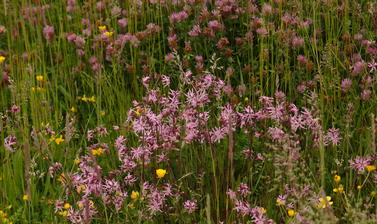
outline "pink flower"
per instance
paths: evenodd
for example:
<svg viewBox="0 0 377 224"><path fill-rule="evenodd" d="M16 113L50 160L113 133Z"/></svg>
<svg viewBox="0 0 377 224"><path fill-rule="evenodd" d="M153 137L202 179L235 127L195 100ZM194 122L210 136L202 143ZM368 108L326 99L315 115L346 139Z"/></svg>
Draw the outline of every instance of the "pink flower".
<svg viewBox="0 0 377 224"><path fill-rule="evenodd" d="M304 39L296 36L296 38L295 36L292 40L292 47L295 48L303 47L305 43Z"/></svg>
<svg viewBox="0 0 377 224"><path fill-rule="evenodd" d="M361 61L359 61L355 63L353 67L353 71L351 72L352 76L355 76L360 73L364 71L366 67L366 66L365 62Z"/></svg>
<svg viewBox="0 0 377 224"><path fill-rule="evenodd" d="M331 144L333 146L337 146L341 140L343 138L341 138L339 133L339 129L335 128L330 128L332 129L329 129L327 133L324 137L324 140L326 145Z"/></svg>
<svg viewBox="0 0 377 224"><path fill-rule="evenodd" d="M169 18L171 23L177 23L183 20L188 18L188 15L186 11L181 11L177 13L172 13Z"/></svg>
<svg viewBox="0 0 377 224"><path fill-rule="evenodd" d="M195 200L188 200L186 201L185 201L183 205L186 210L190 215L192 213L199 208L197 206L197 201Z"/></svg>
<svg viewBox="0 0 377 224"><path fill-rule="evenodd" d="M201 33L201 29L199 25L194 25L194 26L188 33L188 35L192 37L196 37Z"/></svg>
<svg viewBox="0 0 377 224"><path fill-rule="evenodd" d="M5 149L11 152L15 152L15 150L14 146L15 146L17 142L17 138L14 136L9 136L4 139L4 143Z"/></svg>
<svg viewBox="0 0 377 224"><path fill-rule="evenodd" d="M43 30L43 34L45 38L49 44L52 43L53 40L55 36L54 27L46 25Z"/></svg>
<svg viewBox="0 0 377 224"><path fill-rule="evenodd" d="M347 92L352 86L352 80L348 78L347 78L343 80L342 80L341 84L341 88L343 92Z"/></svg>
<svg viewBox="0 0 377 224"><path fill-rule="evenodd" d="M128 22L127 18L123 18L118 20L118 25L123 28L125 28L127 26Z"/></svg>

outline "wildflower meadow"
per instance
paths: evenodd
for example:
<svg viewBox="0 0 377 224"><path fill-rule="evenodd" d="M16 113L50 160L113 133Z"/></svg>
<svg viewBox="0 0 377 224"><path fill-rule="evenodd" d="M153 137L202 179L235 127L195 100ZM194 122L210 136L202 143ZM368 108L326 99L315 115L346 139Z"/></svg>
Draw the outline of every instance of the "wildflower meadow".
<svg viewBox="0 0 377 224"><path fill-rule="evenodd" d="M377 156L376 149L377 107L377 1L373 0L35 0L1 0L0 5L0 224L100 223L109 224L127 223L150 224L181 223L202 224L377 224Z"/></svg>

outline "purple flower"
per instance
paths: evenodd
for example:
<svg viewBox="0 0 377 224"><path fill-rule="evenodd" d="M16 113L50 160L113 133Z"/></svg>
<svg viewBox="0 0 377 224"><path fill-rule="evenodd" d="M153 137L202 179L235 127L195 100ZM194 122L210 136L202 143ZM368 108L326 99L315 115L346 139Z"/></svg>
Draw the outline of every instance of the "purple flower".
<svg viewBox="0 0 377 224"><path fill-rule="evenodd" d="M237 195L237 193L230 189L226 192L226 193L231 200L235 200Z"/></svg>
<svg viewBox="0 0 377 224"><path fill-rule="evenodd" d="M371 98L372 94L372 91L370 90L363 90L361 94L361 98L363 101L367 101Z"/></svg>
<svg viewBox="0 0 377 224"><path fill-rule="evenodd" d="M118 20L118 25L123 28L125 28L127 26L128 22L127 18L123 18Z"/></svg>
<svg viewBox="0 0 377 224"><path fill-rule="evenodd" d="M4 141L4 145L7 150L11 152L15 152L14 144L15 146L17 142L17 138L14 136L9 136L5 138Z"/></svg>
<svg viewBox="0 0 377 224"><path fill-rule="evenodd" d="M352 86L352 80L348 78L346 78L342 80L341 84L341 88L343 92L347 92Z"/></svg>
<svg viewBox="0 0 377 224"><path fill-rule="evenodd" d="M240 183L238 189L238 191L237 191L241 196L246 197L250 194L249 188L248 188L247 184L243 183Z"/></svg>
<svg viewBox="0 0 377 224"><path fill-rule="evenodd" d="M251 208L248 202L239 200L236 200L235 207L232 209L234 210L238 213L240 213L242 217L247 216L245 215L249 215Z"/></svg>
<svg viewBox="0 0 377 224"><path fill-rule="evenodd" d="M369 165L372 160L369 156L367 156L363 158L359 156L357 156L354 160L350 160L348 161L350 164L350 168L356 170L358 173L362 173L367 165Z"/></svg>
<svg viewBox="0 0 377 224"><path fill-rule="evenodd" d="M366 67L366 63L362 61L357 61L353 66L353 71L351 73L352 76L358 76L356 75L364 71Z"/></svg>
<svg viewBox="0 0 377 224"><path fill-rule="evenodd" d="M215 142L219 143L224 137L225 133L224 129L219 127L217 127L213 129L214 130L210 132L211 140L211 142Z"/></svg>
<svg viewBox="0 0 377 224"><path fill-rule="evenodd" d="M199 25L194 25L192 29L188 32L188 35L192 37L196 37L201 33L201 29Z"/></svg>
<svg viewBox="0 0 377 224"><path fill-rule="evenodd" d="M266 28L260 27L262 28L258 28L256 31L259 35L263 36L267 36L268 34L268 30Z"/></svg>
<svg viewBox="0 0 377 224"><path fill-rule="evenodd" d="M53 40L55 35L54 28L54 27L46 25L43 30L43 34L45 38L49 44L52 43Z"/></svg>
<svg viewBox="0 0 377 224"><path fill-rule="evenodd" d="M62 164L58 162L56 162L50 167L49 168L49 173L51 178L53 178L54 174L55 173L61 169L62 168Z"/></svg>
<svg viewBox="0 0 377 224"><path fill-rule="evenodd" d="M219 21L215 20L212 20L208 22L208 27L214 30L218 30L217 31L221 30L223 26Z"/></svg>
<svg viewBox="0 0 377 224"><path fill-rule="evenodd" d="M324 140L326 145L331 144L333 146L337 146L341 140L342 139L339 135L339 129L335 128L330 128L332 129L329 129L327 133L324 137Z"/></svg>
<svg viewBox="0 0 377 224"><path fill-rule="evenodd" d="M14 114L20 111L20 107L16 105L13 105L10 111L10 112Z"/></svg>
<svg viewBox="0 0 377 224"><path fill-rule="evenodd" d="M370 67L370 71L368 72L372 73L377 71L377 61L376 63L374 59L369 63L368 64L369 69Z"/></svg>
<svg viewBox="0 0 377 224"><path fill-rule="evenodd" d="M194 211L198 209L197 205L197 201L195 200L189 200L185 201L183 205L185 209L186 209L189 214L193 213Z"/></svg>
<svg viewBox="0 0 377 224"><path fill-rule="evenodd" d="M304 39L300 37L294 37L292 40L292 47L295 48L303 47L305 43Z"/></svg>
<svg viewBox="0 0 377 224"><path fill-rule="evenodd" d="M177 13L172 13L169 18L171 23L177 23L183 20L188 18L188 15L186 11L182 11Z"/></svg>

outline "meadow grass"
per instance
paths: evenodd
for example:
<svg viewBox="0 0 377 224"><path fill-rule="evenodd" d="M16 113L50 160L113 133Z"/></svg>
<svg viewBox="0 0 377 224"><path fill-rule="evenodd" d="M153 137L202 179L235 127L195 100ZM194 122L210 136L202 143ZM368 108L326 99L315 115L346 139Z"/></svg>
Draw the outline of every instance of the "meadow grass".
<svg viewBox="0 0 377 224"><path fill-rule="evenodd" d="M349 1L329 0L275 0L271 1L237 0L149 0L106 0L102 1L56 0L5 0L0 2L0 121L0 222L7 223L303 223L377 223L376 188L376 141L377 3L370 0ZM157 168L166 171L164 175L156 173Z"/></svg>

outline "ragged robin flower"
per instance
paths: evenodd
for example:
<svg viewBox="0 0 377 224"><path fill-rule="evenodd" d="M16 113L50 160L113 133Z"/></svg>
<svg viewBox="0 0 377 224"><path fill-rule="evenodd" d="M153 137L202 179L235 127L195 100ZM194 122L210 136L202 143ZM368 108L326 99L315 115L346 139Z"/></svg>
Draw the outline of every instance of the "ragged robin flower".
<svg viewBox="0 0 377 224"><path fill-rule="evenodd" d="M321 203L318 204L318 208L325 208L333 204L332 200L331 202L331 198L330 196L326 196L326 198L319 198L319 202Z"/></svg>

